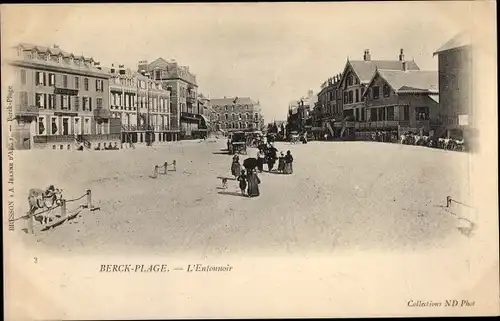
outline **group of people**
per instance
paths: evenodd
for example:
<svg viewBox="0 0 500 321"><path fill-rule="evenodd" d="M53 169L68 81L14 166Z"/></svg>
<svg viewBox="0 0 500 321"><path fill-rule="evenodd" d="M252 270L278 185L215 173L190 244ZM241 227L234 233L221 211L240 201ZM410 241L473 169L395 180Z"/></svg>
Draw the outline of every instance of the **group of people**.
<svg viewBox="0 0 500 321"><path fill-rule="evenodd" d="M419 135L412 132L408 132L400 136L400 144L423 146L448 150L462 151L466 150L465 142L463 138L459 140L451 138L438 138L430 136L424 135Z"/></svg>
<svg viewBox="0 0 500 321"><path fill-rule="evenodd" d="M234 155L231 166L231 173L239 183L240 190L243 196L255 197L260 195L259 189L259 185L261 182L256 172L262 173L264 163L266 163L268 167L268 172L271 172L277 160L278 160L278 172L285 174L293 174L293 157L290 151L287 151L286 156L282 151L278 158L278 150L271 144L264 146L260 146L257 154L257 158L246 158L242 167L238 155Z"/></svg>
<svg viewBox="0 0 500 321"><path fill-rule="evenodd" d="M231 167L231 173L236 179L239 183L240 190L243 196L256 197L260 195L259 186L261 182L257 174L257 170L254 168L248 167L246 172L242 167L239 162L239 156L235 154Z"/></svg>

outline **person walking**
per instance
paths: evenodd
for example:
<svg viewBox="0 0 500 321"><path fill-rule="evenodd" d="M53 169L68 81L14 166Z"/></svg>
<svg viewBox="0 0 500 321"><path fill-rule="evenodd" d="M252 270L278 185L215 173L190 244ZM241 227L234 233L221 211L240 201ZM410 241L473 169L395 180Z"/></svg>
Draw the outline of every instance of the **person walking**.
<svg viewBox="0 0 500 321"><path fill-rule="evenodd" d="M246 196L246 191L245 193L247 186L247 176L245 170L241 170L241 174L240 175L237 179L239 181L239 185L242 195L242 196Z"/></svg>
<svg viewBox="0 0 500 321"><path fill-rule="evenodd" d="M285 156L283 152L280 153L280 154L278 166L278 172L283 173L285 168Z"/></svg>
<svg viewBox="0 0 500 321"><path fill-rule="evenodd" d="M286 155L285 158L285 166L284 173L287 174L292 174L293 172L293 156L292 156L290 151L288 150Z"/></svg>
<svg viewBox="0 0 500 321"><path fill-rule="evenodd" d="M248 175L247 179L248 183L248 196L251 197L256 197L260 195L259 186L261 182L255 170L251 170Z"/></svg>

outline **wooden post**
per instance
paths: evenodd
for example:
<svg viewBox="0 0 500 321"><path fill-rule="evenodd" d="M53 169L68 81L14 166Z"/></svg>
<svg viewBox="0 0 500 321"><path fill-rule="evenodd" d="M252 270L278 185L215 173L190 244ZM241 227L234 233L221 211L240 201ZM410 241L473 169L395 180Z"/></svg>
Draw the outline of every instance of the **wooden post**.
<svg viewBox="0 0 500 321"><path fill-rule="evenodd" d="M66 201L65 199L61 199L61 218L67 217L66 216Z"/></svg>
<svg viewBox="0 0 500 321"><path fill-rule="evenodd" d="M33 223L34 225L34 213L28 213L30 214L27 220L28 220L27 225L27 230L29 234L34 234Z"/></svg>
<svg viewBox="0 0 500 321"><path fill-rule="evenodd" d="M153 178L157 178L158 177L158 173L159 167L158 165L155 165L154 169Z"/></svg>
<svg viewBox="0 0 500 321"><path fill-rule="evenodd" d="M451 197L449 196L447 196L447 207L450 207L451 203Z"/></svg>
<svg viewBox="0 0 500 321"><path fill-rule="evenodd" d="M176 160L174 160L173 163L173 167L174 169L172 170L176 171Z"/></svg>
<svg viewBox="0 0 500 321"><path fill-rule="evenodd" d="M164 174L167 174L168 168L168 162L165 162L164 165Z"/></svg>
<svg viewBox="0 0 500 321"><path fill-rule="evenodd" d="M87 195L87 208L91 209L92 207L91 194L91 190L89 189L86 191Z"/></svg>

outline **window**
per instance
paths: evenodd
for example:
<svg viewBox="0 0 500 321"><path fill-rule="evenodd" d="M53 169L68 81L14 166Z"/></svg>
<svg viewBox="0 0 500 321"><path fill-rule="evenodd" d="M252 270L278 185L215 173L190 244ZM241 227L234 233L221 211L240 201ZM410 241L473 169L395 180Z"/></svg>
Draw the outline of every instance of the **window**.
<svg viewBox="0 0 500 321"><path fill-rule="evenodd" d="M415 116L417 121L429 120L429 108L427 107L416 107L415 110Z"/></svg>
<svg viewBox="0 0 500 321"><path fill-rule="evenodd" d="M84 125L84 134L90 134L90 120L89 118L85 118Z"/></svg>
<svg viewBox="0 0 500 321"><path fill-rule="evenodd" d="M96 98L96 108L102 108L102 103L103 99L101 98Z"/></svg>
<svg viewBox="0 0 500 321"><path fill-rule="evenodd" d="M390 88L386 83L383 87L383 96L385 97L389 97L390 95Z"/></svg>
<svg viewBox="0 0 500 321"><path fill-rule="evenodd" d="M349 104L353 103L353 91L349 91L348 95L349 99Z"/></svg>
<svg viewBox="0 0 500 321"><path fill-rule="evenodd" d="M55 86L55 74L53 73L49 73L49 86Z"/></svg>
<svg viewBox="0 0 500 321"><path fill-rule="evenodd" d="M48 109L55 109L56 103L56 95L54 94L48 94Z"/></svg>
<svg viewBox="0 0 500 321"><path fill-rule="evenodd" d="M229 119L228 114L225 114L225 120L228 120Z"/></svg>
<svg viewBox="0 0 500 321"><path fill-rule="evenodd" d="M404 106L403 111L403 120L408 121L409 119L409 106Z"/></svg>
<svg viewBox="0 0 500 321"><path fill-rule="evenodd" d="M78 111L80 107L80 104L79 97L77 96L72 97L74 98L74 102L73 103L75 112L76 111Z"/></svg>
<svg viewBox="0 0 500 321"><path fill-rule="evenodd" d="M237 115L235 114L231 115L234 116L232 118L233 120L237 120Z"/></svg>
<svg viewBox="0 0 500 321"><path fill-rule="evenodd" d="M96 91L99 92L103 92L103 80L96 80Z"/></svg>
<svg viewBox="0 0 500 321"><path fill-rule="evenodd" d="M82 97L82 110L84 111L89 110L89 97Z"/></svg>
<svg viewBox="0 0 500 321"><path fill-rule="evenodd" d="M348 103L348 93L346 92L344 92L343 103L346 104Z"/></svg>
<svg viewBox="0 0 500 321"><path fill-rule="evenodd" d="M358 121L360 120L359 109L360 108L356 108L355 113L355 120Z"/></svg>
<svg viewBox="0 0 500 321"><path fill-rule="evenodd" d="M58 134L57 117L52 117L51 120L51 134L54 135Z"/></svg>
<svg viewBox="0 0 500 321"><path fill-rule="evenodd" d="M21 69L20 72L20 76L21 84L24 85L26 84L27 80L26 70L25 69Z"/></svg>
<svg viewBox="0 0 500 321"><path fill-rule="evenodd" d="M348 82L347 80L348 86L354 85L353 84L353 76L351 75L348 76Z"/></svg>
<svg viewBox="0 0 500 321"><path fill-rule="evenodd" d="M38 135L42 135L46 134L45 121L45 117L38 117Z"/></svg>
<svg viewBox="0 0 500 321"><path fill-rule="evenodd" d="M81 128L80 119L81 118L78 117L74 118L74 133L78 135L81 134Z"/></svg>
<svg viewBox="0 0 500 321"><path fill-rule="evenodd" d="M355 93L356 97L356 102L359 102L359 91L357 88Z"/></svg>
<svg viewBox="0 0 500 321"><path fill-rule="evenodd" d="M394 120L394 108L393 106L391 107L387 107L387 120L391 121Z"/></svg>
<svg viewBox="0 0 500 321"><path fill-rule="evenodd" d="M35 103L38 108L46 109L45 108L45 94L39 93L35 93Z"/></svg>
<svg viewBox="0 0 500 321"><path fill-rule="evenodd" d="M89 82L88 78L84 78L84 90L87 91L89 90Z"/></svg>
<svg viewBox="0 0 500 321"><path fill-rule="evenodd" d="M254 116L255 120L258 120L258 113L255 113Z"/></svg>
<svg viewBox="0 0 500 321"><path fill-rule="evenodd" d="M379 99L379 88L380 87L376 86L372 88L372 91L373 99Z"/></svg>
<svg viewBox="0 0 500 321"><path fill-rule="evenodd" d="M68 88L68 77L67 75L63 75L63 88Z"/></svg>
<svg viewBox="0 0 500 321"><path fill-rule="evenodd" d="M92 97L89 97L89 111L92 111Z"/></svg>
<svg viewBox="0 0 500 321"><path fill-rule="evenodd" d="M46 74L43 72L36 72L35 74L36 78L35 82L37 86L45 86L46 82Z"/></svg>
<svg viewBox="0 0 500 321"><path fill-rule="evenodd" d="M70 109L69 100L69 96L67 95L61 95L61 107L62 109L66 109L66 110Z"/></svg>
<svg viewBox="0 0 500 321"><path fill-rule="evenodd" d="M365 121L365 112L366 114L365 108L361 108L361 121Z"/></svg>
<svg viewBox="0 0 500 321"><path fill-rule="evenodd" d="M75 77L75 89L79 89L79 77Z"/></svg>

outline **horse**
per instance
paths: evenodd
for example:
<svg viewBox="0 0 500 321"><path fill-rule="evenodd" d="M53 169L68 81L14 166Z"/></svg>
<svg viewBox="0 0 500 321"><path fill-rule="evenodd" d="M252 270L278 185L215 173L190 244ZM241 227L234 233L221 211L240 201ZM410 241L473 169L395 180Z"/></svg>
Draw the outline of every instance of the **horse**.
<svg viewBox="0 0 500 321"><path fill-rule="evenodd" d="M41 224L46 224L52 220L53 220L54 216L48 213L51 213L50 209L61 204L62 196L62 189L55 189L52 185L46 190L35 188L29 190L28 200L30 211L29 209L28 215L35 215L35 212L40 209L43 210L47 210L49 211L34 217Z"/></svg>

